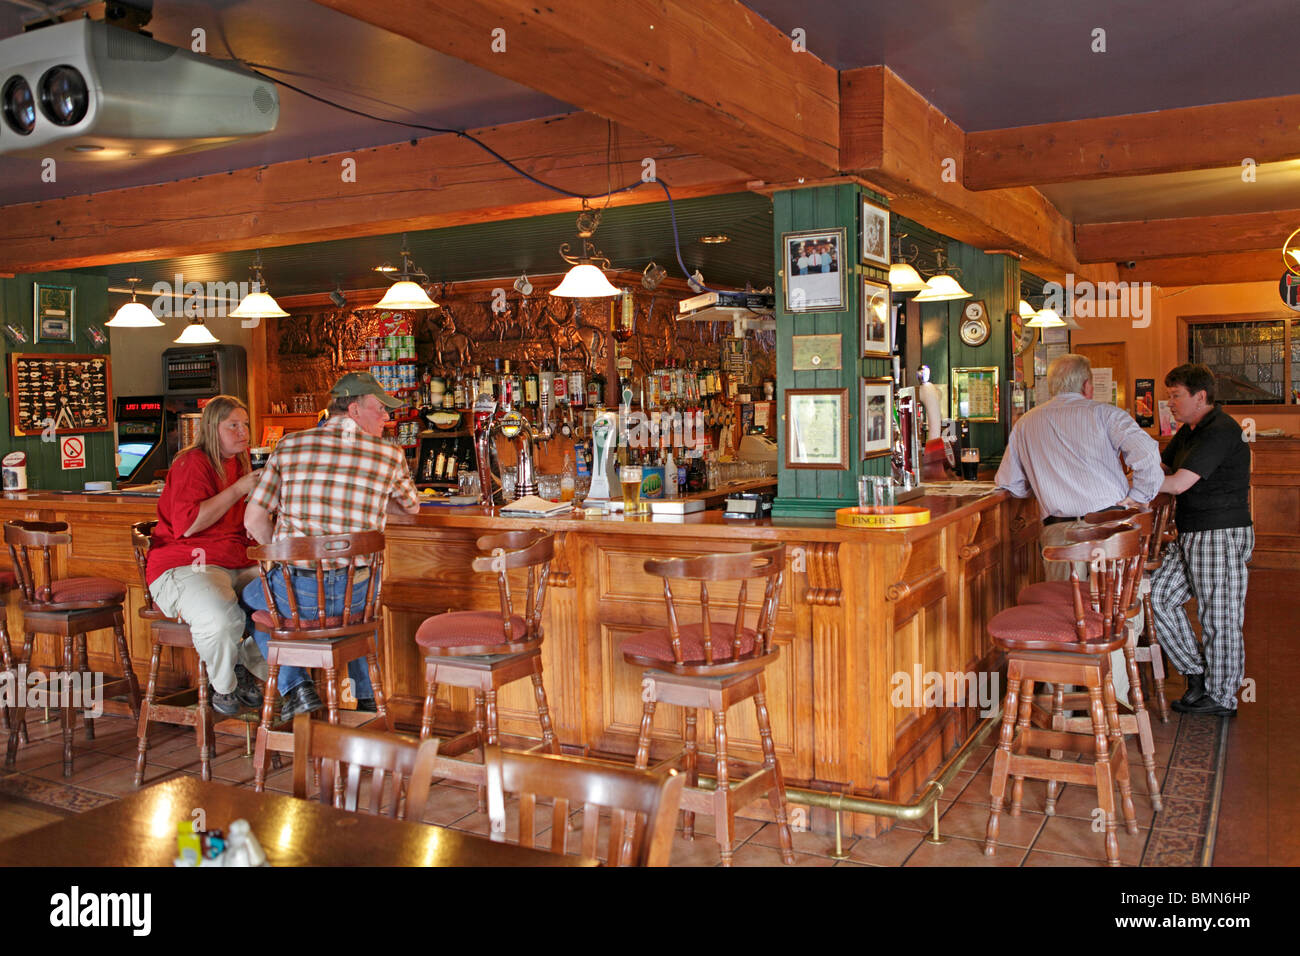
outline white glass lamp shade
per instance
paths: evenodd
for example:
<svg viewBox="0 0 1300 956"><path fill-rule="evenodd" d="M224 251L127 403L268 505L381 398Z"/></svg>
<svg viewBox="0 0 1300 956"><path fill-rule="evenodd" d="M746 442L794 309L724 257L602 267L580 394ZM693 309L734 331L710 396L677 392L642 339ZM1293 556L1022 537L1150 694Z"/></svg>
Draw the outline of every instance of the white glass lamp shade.
<svg viewBox="0 0 1300 956"><path fill-rule="evenodd" d="M105 325L111 328L142 328L161 327L165 324L156 317L148 306L134 300L123 305Z"/></svg>
<svg viewBox="0 0 1300 956"><path fill-rule="evenodd" d="M1019 300L1018 311L1021 318L1026 319L1032 318L1038 312L1025 299Z"/></svg>
<svg viewBox="0 0 1300 956"><path fill-rule="evenodd" d="M287 317L288 313L281 308L271 295L264 292L250 292L228 316L242 319L249 318Z"/></svg>
<svg viewBox="0 0 1300 956"><path fill-rule="evenodd" d="M417 283L403 279L390 287L380 301L374 305L373 309L401 310L432 309L439 307Z"/></svg>
<svg viewBox="0 0 1300 956"><path fill-rule="evenodd" d="M925 289L918 293L914 300L919 302L934 301L942 301L969 298L973 295L964 289L953 277L945 274L937 274L926 283Z"/></svg>
<svg viewBox="0 0 1300 956"><path fill-rule="evenodd" d="M906 263L895 263L890 265L889 282L892 292L911 292L926 289L926 282L917 272L914 267Z"/></svg>
<svg viewBox="0 0 1300 956"><path fill-rule="evenodd" d="M200 320L199 322L191 322L174 342L178 344L189 344L193 345L218 343L219 341L206 327Z"/></svg>
<svg viewBox="0 0 1300 956"><path fill-rule="evenodd" d="M620 295L620 290L609 283L601 269L594 265L584 263L572 267L559 285L550 293L554 296L580 298L600 298Z"/></svg>
<svg viewBox="0 0 1300 956"><path fill-rule="evenodd" d="M1063 320L1056 311L1049 308L1044 308L1038 312L1025 323L1026 327L1041 328L1053 328L1066 327L1067 323Z"/></svg>

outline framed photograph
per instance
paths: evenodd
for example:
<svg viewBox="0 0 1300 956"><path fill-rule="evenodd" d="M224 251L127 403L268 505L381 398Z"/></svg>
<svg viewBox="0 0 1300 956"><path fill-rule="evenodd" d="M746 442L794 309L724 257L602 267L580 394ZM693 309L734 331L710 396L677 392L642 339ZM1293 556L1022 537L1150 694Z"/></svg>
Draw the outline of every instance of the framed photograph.
<svg viewBox="0 0 1300 956"><path fill-rule="evenodd" d="M848 389L785 389L786 440L785 466L789 468L826 469L848 470Z"/></svg>
<svg viewBox="0 0 1300 956"><path fill-rule="evenodd" d="M890 290L887 285L864 278L862 282L861 297L861 354L865 357L889 357L892 351L892 314Z"/></svg>
<svg viewBox="0 0 1300 956"><path fill-rule="evenodd" d="M844 254L846 233L843 228L829 230L811 231L783 234L786 311L790 313L843 311L846 307L845 275L847 270Z"/></svg>
<svg viewBox="0 0 1300 956"><path fill-rule="evenodd" d="M891 454L893 444L893 381L888 377L866 379L862 380L861 411L862 430L861 439L861 456L863 460Z"/></svg>
<svg viewBox="0 0 1300 956"><path fill-rule="evenodd" d="M864 198L861 207L861 258L864 263L875 264L887 270L890 265L890 215L889 210L869 200Z"/></svg>
<svg viewBox="0 0 1300 956"><path fill-rule="evenodd" d="M995 422L1000 420L1000 410L998 384L1000 371L996 366L982 367L952 368L952 418L957 419L967 419L971 421L988 421Z"/></svg>
<svg viewBox="0 0 1300 956"><path fill-rule="evenodd" d="M842 368L841 342L843 337L839 334L828 334L824 335L792 335L792 363L794 371L838 370Z"/></svg>
<svg viewBox="0 0 1300 956"><path fill-rule="evenodd" d="M34 283L34 330L35 342L62 342L69 343L74 342L75 288Z"/></svg>

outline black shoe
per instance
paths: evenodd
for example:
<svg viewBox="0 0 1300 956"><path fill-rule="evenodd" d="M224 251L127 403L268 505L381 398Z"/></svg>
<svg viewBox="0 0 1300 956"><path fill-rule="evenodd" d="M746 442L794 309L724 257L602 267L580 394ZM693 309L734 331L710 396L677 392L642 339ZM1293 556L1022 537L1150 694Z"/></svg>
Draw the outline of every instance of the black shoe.
<svg viewBox="0 0 1300 956"><path fill-rule="evenodd" d="M1203 673L1186 675L1187 689L1178 702L1184 705L1193 704L1205 697L1205 681Z"/></svg>
<svg viewBox="0 0 1300 956"><path fill-rule="evenodd" d="M1179 713L1190 715L1236 717L1236 709L1220 706L1212 697L1204 696L1198 700L1191 703L1185 703L1181 700L1175 701L1170 705L1172 709Z"/></svg>
<svg viewBox="0 0 1300 956"><path fill-rule="evenodd" d="M263 685L241 664L237 664L234 669L237 680L237 686L234 692L241 704L250 707L260 706L263 701Z"/></svg>
<svg viewBox="0 0 1300 956"><path fill-rule="evenodd" d="M374 698L359 698L357 701L356 710L359 712L377 713L377 706Z"/></svg>
<svg viewBox="0 0 1300 956"><path fill-rule="evenodd" d="M299 685L282 697L282 705L280 713L280 722L290 722L294 717L301 713L310 713L324 707L311 680Z"/></svg>
<svg viewBox="0 0 1300 956"><path fill-rule="evenodd" d="M242 706L237 693L222 694L217 692L209 686L209 699L212 709L225 716L236 716L240 711Z"/></svg>

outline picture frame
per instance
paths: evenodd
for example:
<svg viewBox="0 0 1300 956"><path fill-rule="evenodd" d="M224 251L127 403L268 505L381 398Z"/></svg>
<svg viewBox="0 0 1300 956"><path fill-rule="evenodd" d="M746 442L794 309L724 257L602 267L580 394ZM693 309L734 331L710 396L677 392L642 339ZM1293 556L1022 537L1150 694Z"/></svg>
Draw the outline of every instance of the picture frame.
<svg viewBox="0 0 1300 956"><path fill-rule="evenodd" d="M847 308L845 277L849 267L845 259L846 233L844 228L785 233L782 235L785 311L792 313L827 312L843 311Z"/></svg>
<svg viewBox="0 0 1300 956"><path fill-rule="evenodd" d="M75 306L76 288L36 282L33 286L33 323L34 339L35 343L50 342L71 343L75 341Z"/></svg>
<svg viewBox="0 0 1300 956"><path fill-rule="evenodd" d="M838 334L825 334L821 335L792 335L792 371L813 371L840 370L842 366L842 336Z"/></svg>
<svg viewBox="0 0 1300 956"><path fill-rule="evenodd" d="M866 357L890 357L893 347L893 313L889 285L863 277L862 281L860 309L861 313L861 356Z"/></svg>
<svg viewBox="0 0 1300 956"><path fill-rule="evenodd" d="M891 454L894 442L892 409L893 403L893 378L886 377L864 378L861 384L861 459L865 460Z"/></svg>
<svg viewBox="0 0 1300 956"><path fill-rule="evenodd" d="M998 366L952 368L951 373L951 404L952 418L972 421L995 422L1000 421L999 371Z"/></svg>
<svg viewBox="0 0 1300 956"><path fill-rule="evenodd" d="M785 445L785 467L795 469L847 470L849 466L848 388L832 389L785 389L785 402L786 437Z"/></svg>
<svg viewBox="0 0 1300 956"><path fill-rule="evenodd" d="M890 213L888 209L864 197L861 203L860 226L860 245L861 261L888 269L890 265Z"/></svg>

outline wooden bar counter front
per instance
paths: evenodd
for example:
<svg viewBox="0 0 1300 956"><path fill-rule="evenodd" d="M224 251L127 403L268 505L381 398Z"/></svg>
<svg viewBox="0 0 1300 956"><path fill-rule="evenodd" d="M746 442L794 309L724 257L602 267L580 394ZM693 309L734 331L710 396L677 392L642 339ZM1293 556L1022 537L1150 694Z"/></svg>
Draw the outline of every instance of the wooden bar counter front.
<svg viewBox="0 0 1300 956"><path fill-rule="evenodd" d="M498 608L496 577L470 571L476 537L502 529L545 528L559 536L545 612L544 676L555 731L566 751L627 758L634 756L642 707L640 670L625 663L617 647L630 634L667 624L661 580L643 571L645 559L748 549L755 543L780 540L787 545L787 565L775 629L781 657L766 670L768 704L776 746L787 785L889 800L908 801L980 720L977 699L957 707L926 692L926 675L939 675L950 690L954 676L997 670L1001 664L986 635L984 624L1038 574L1036 504L995 492L980 494L933 494L916 501L933 512L930 524L899 530L838 529L831 520L726 520L716 511L675 518L572 517L532 520L505 518L480 508L427 508L417 517L390 517L384 590L383 677L399 726L418 728L423 701L423 662L413 634L427 616L448 611ZM148 667L148 628L135 614L142 600L131 553L130 524L153 516L156 500L113 495L85 496L32 492L7 494L0 501L0 517L68 521L73 541L56 573L114 577L129 586L127 613L132 661L143 680ZM532 687L525 682L504 689L499 700L501 731L506 738L539 736ZM435 733L450 735L473 725L470 691L440 687ZM733 754L742 761L762 760L753 708L737 707L727 723ZM679 748L685 726L680 709L664 705L655 714L655 753ZM112 632L91 634L91 668L114 673ZM161 681L194 685L194 664L179 656L165 665ZM891 824L882 816L844 815L849 830L873 835ZM735 613L735 589L720 586L709 595L716 617ZM711 773L711 716L701 714L701 772ZM36 663L54 667L53 638L38 639ZM22 635L21 615L10 595L10 633ZM819 830L828 818L815 814L810 822ZM758 613L751 594L749 626Z"/></svg>

